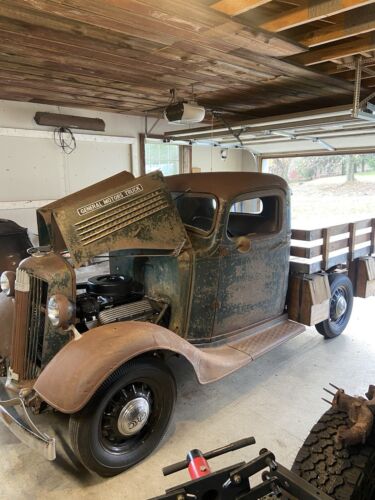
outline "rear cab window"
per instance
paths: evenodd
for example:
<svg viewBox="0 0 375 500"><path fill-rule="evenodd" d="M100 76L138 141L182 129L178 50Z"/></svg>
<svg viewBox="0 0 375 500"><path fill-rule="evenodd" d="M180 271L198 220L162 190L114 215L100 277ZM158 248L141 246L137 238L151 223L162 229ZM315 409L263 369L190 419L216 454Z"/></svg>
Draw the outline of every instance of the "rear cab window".
<svg viewBox="0 0 375 500"><path fill-rule="evenodd" d="M281 208L281 200L279 196L274 194L270 195L259 196L255 195L247 195L238 200L234 201L231 206L228 218L227 229L227 236L232 239L242 236L265 236L279 232L281 228L281 220L280 216Z"/></svg>
<svg viewBox="0 0 375 500"><path fill-rule="evenodd" d="M215 224L217 208L218 204L216 198L212 194L185 192L171 192L172 197L183 223L187 229L203 234L209 234L212 230Z"/></svg>

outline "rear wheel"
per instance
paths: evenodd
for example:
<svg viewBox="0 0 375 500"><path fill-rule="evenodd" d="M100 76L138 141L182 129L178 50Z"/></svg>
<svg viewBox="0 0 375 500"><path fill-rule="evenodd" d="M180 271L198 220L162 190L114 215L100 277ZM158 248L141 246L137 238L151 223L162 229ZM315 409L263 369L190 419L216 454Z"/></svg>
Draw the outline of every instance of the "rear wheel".
<svg viewBox="0 0 375 500"><path fill-rule="evenodd" d="M340 274L331 274L329 278L330 282L331 295L330 304L330 317L326 320L316 325L315 326L318 332L326 338L333 338L339 336L345 329L349 321L351 315L353 304L353 289L351 281L346 275Z"/></svg>
<svg viewBox="0 0 375 500"><path fill-rule="evenodd" d="M113 476L125 470L143 459L153 451L164 436L173 411L176 398L176 387L174 378L167 366L160 359L148 357L129 362L114 372L102 385L82 411L71 416L69 428L72 446L77 456L85 467L103 476Z"/></svg>
<svg viewBox="0 0 375 500"><path fill-rule="evenodd" d="M375 429L366 444L346 447L336 444L335 439L338 430L342 427L346 427L351 425L347 414L339 410L331 409L324 414L313 428L296 457L292 470L304 479L327 494L338 500L367 500L375 498Z"/></svg>

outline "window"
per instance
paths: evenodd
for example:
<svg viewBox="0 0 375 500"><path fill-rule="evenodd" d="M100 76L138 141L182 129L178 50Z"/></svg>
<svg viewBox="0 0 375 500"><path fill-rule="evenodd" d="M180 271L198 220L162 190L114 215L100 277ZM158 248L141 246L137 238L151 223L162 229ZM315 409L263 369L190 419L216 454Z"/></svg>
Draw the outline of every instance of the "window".
<svg viewBox="0 0 375 500"><path fill-rule="evenodd" d="M216 199L211 195L181 192L179 193L174 192L172 196L183 223L190 228L197 229L206 233L210 232L213 226L215 218L217 205Z"/></svg>
<svg viewBox="0 0 375 500"><path fill-rule="evenodd" d="M280 201L278 196L265 196L259 197L249 198L237 201L232 204L229 215L227 229L227 235L231 238L248 235L264 235L274 233L279 230L279 213Z"/></svg>
<svg viewBox="0 0 375 500"><path fill-rule="evenodd" d="M147 141L145 144L145 174L155 170L160 170L165 175L171 175L178 174L180 169L179 166L180 160L179 145L168 144L160 142L151 142Z"/></svg>

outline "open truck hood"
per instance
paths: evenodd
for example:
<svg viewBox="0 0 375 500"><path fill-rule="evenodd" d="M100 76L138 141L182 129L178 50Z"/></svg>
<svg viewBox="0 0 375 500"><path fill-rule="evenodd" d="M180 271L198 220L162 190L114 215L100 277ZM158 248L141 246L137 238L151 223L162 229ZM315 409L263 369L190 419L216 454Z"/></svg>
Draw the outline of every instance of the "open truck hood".
<svg viewBox="0 0 375 500"><path fill-rule="evenodd" d="M182 222L166 186L161 172L157 171L136 179L129 172L123 172L56 201L39 209L37 213L40 245L51 245L55 251L69 250L74 263L77 267L87 264L92 257L114 250L127 249L156 251L167 254L177 254L184 248L190 246L190 242Z"/></svg>

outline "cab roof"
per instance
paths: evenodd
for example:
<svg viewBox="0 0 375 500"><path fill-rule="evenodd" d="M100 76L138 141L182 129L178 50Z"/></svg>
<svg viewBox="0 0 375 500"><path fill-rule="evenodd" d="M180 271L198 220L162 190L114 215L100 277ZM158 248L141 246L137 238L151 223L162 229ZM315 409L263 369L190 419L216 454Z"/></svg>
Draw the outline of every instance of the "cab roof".
<svg viewBox="0 0 375 500"><path fill-rule="evenodd" d="M286 181L280 177L272 174L249 172L211 172L207 173L181 174L165 177L165 182L170 192L180 192L188 190L201 193L211 193L220 198L230 200L240 195L266 189L276 188L288 191L288 185Z"/></svg>

